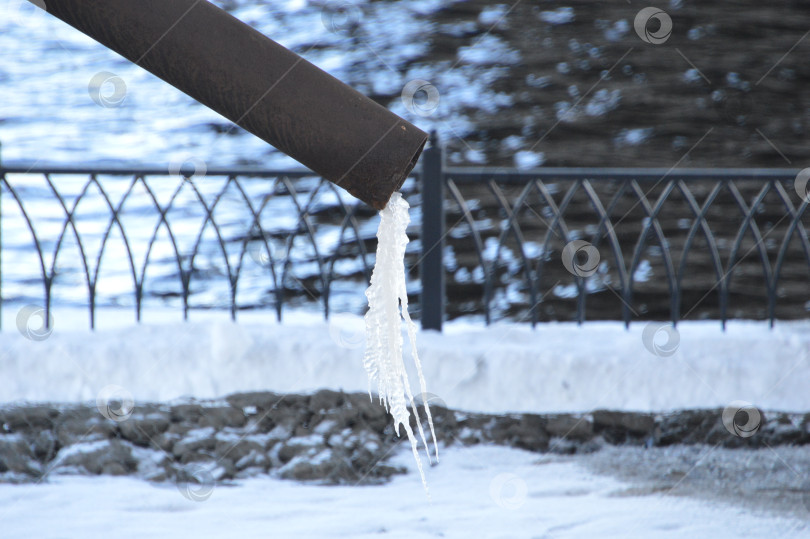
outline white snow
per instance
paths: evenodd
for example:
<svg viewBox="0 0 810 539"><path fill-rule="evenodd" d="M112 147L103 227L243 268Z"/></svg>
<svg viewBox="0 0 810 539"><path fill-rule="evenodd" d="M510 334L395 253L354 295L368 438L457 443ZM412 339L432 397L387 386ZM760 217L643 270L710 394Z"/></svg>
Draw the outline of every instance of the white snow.
<svg viewBox="0 0 810 539"><path fill-rule="evenodd" d="M98 441L86 442L80 442L66 447L60 450L56 458L57 462L79 454L88 453L92 453L105 448L110 444L110 440L96 440Z"/></svg>
<svg viewBox="0 0 810 539"><path fill-rule="evenodd" d="M39 485L0 485L0 527L3 538L106 537L162 537L176 529L191 537L224 537L238 529L240 537L460 537L515 538L546 537L805 537L809 524L718 503L648 492L584 470L576 457L562 457L489 446L443 448L442 462L429 470L431 501L420 495L421 480L404 442L390 464L405 466L411 472L379 487L324 487L262 477L214 487L211 497L199 503L186 499L173 484L155 484L131 478L55 475ZM421 330L416 337L426 379L434 395L454 408L491 412L520 411L579 411L606 408L659 411L690 407L722 407L735 400L750 402L765 410L810 411L810 321L780 322L771 330L761 322L731 322L725 334L716 321L680 323L678 348L671 357L658 357L641 340L646 323L634 323L628 332L617 322L543 324L532 330L528 324L484 324L469 321L448 323L444 334ZM192 322L180 323L177 311L146 311L143 325L132 325L131 313L105 309L99 312L100 330L88 332L85 311L56 309L54 333L44 341L28 341L8 322L0 335L0 401L94 401L98 390L114 383L129 390L137 403L190 396L215 398L238 390L311 391L325 387L364 392L363 347L356 345L365 328L362 317L345 313L332 325L313 314L286 315L282 325L268 312L242 313L236 325L222 312L191 312ZM329 440L336 445L366 443L347 431ZM287 437L279 427L263 437ZM13 310L6 305L3 319L13 321Z"/></svg>
<svg viewBox="0 0 810 539"><path fill-rule="evenodd" d="M508 25L505 18L508 13L507 5L501 4L484 7L479 15L478 20L479 23L487 27L496 28L506 28Z"/></svg>
<svg viewBox="0 0 810 539"><path fill-rule="evenodd" d="M458 54L460 61L470 64L481 65L512 64L518 64L522 60L519 51L512 49L502 40L496 36L487 34L469 46L459 47Z"/></svg>
<svg viewBox="0 0 810 539"><path fill-rule="evenodd" d="M547 23L554 25L559 25L573 22L575 17L573 8L569 7L561 7L557 9L549 11L542 11L540 14L540 19Z"/></svg>
<svg viewBox="0 0 810 539"><path fill-rule="evenodd" d="M618 146L637 146L648 140L653 133L653 128L634 128L630 129L621 129L618 135L614 139L614 143Z"/></svg>
<svg viewBox="0 0 810 539"><path fill-rule="evenodd" d="M702 77L697 69L690 68L684 73L682 78L687 82L696 82L700 81Z"/></svg>
<svg viewBox="0 0 810 539"><path fill-rule="evenodd" d="M620 322L555 323L538 325L533 331L529 324L500 323L487 327L480 321L447 323L444 335L429 331L417 332L418 352L430 390L454 409L497 413L509 411L586 411L598 408L659 411L696 407L723 407L733 400L746 400L766 410L810 411L810 321L778 322L772 331L765 322L731 321L724 333L718 321L684 322L678 325L680 344L675 354L664 359L650 353L641 338L646 322L634 322L627 331ZM190 322L184 323L177 311L146 311L142 325L134 325L132 311L100 310L98 331L88 331L85 310L54 310L55 328L51 337L39 342L26 339L14 327L14 310L5 308L0 343L0 401L86 401L94 403L99 390L114 383L132 392L136 406L143 401L168 401L186 396L216 398L238 391L311 392L325 387L365 393L368 381L363 368L363 347L356 344L365 329L362 317L346 313L341 318L338 332L319 315L287 314L280 325L270 311L240 313L240 323L233 324L224 312L192 310Z"/></svg>
<svg viewBox="0 0 810 539"><path fill-rule="evenodd" d="M480 149L469 148L464 154L465 159L470 162L482 165L486 163L486 156L483 151L479 150Z"/></svg>
<svg viewBox="0 0 810 539"><path fill-rule="evenodd" d="M596 91L585 107L585 113L590 116L600 116L604 115L618 107L621 100L621 92L619 89L609 90L603 88Z"/></svg>
<svg viewBox="0 0 810 539"><path fill-rule="evenodd" d="M622 19L617 21L616 21L611 25L606 26L604 33L606 39L615 42L620 40L630 31L630 25L626 19Z"/></svg>
<svg viewBox="0 0 810 539"><path fill-rule="evenodd" d="M552 84L552 80L551 76L539 76L530 73L526 77L526 83L530 86L538 88L544 88L549 86Z"/></svg>
<svg viewBox="0 0 810 539"><path fill-rule="evenodd" d="M544 537L567 538L685 537L807 537L808 522L751 513L737 507L660 494L642 495L615 479L592 475L569 458L543 456L509 448L480 446L445 450L442 463L431 470L432 502L417 494L421 486L408 452L398 452L392 463L409 467L411 472L383 486L363 487L312 486L266 478L246 479L235 486L217 485L205 501L192 501L184 497L173 484L154 484L130 478L59 476L39 485L0 485L0 521L4 539L86 537L152 538L166 536L181 529L183 537L294 537L298 539L331 537L372 538L506 538L515 539Z"/></svg>
<svg viewBox="0 0 810 539"><path fill-rule="evenodd" d="M527 150L516 151L514 155L514 161L516 168L522 170L535 168L541 166L545 161L545 154L542 152L535 152Z"/></svg>

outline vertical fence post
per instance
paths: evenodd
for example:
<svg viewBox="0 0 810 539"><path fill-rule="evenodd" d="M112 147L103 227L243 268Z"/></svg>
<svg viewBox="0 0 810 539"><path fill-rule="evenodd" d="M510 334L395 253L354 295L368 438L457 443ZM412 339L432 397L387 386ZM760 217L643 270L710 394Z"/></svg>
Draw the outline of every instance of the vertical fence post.
<svg viewBox="0 0 810 539"><path fill-rule="evenodd" d="M2 308L3 304L2 293L2 216L3 218L2 209L2 204L3 182L0 181L0 330L2 330ZM0 142L0 180L6 180L5 179L5 174L2 170L2 145Z"/></svg>
<svg viewBox="0 0 810 539"><path fill-rule="evenodd" d="M445 195L445 181L443 171L443 153L440 147L437 133L434 129L431 133L428 147L422 154L421 192L422 198L422 227L421 234L422 252L420 268L422 289L421 294L421 318L422 328L441 331L444 316L445 294L445 280L443 262L443 250L445 227L444 203Z"/></svg>

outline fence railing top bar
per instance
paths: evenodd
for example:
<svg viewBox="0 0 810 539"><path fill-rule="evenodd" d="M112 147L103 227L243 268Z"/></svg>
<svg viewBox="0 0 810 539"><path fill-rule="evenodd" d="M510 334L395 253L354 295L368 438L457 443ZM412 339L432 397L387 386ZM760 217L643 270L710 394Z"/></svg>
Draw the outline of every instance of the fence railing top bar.
<svg viewBox="0 0 810 539"><path fill-rule="evenodd" d="M576 180L580 179L603 180L631 180L646 181L679 180L691 181L702 180L741 180L750 179L773 180L794 180L800 169L770 168L728 168L724 169L704 168L685 168L677 169L655 168L617 168L549 167L521 170L498 167L447 167L443 170L447 176L457 182L475 182L492 179L496 179L500 182L523 182L534 179L551 180Z"/></svg>
<svg viewBox="0 0 810 539"><path fill-rule="evenodd" d="M167 166L109 166L101 165L97 166L89 165L80 166L58 165L48 165L17 163L12 162L0 164L0 173L59 174L129 175L144 175L148 176L172 174ZM208 167L205 171L205 176L240 176L244 177L255 176L265 176L297 178L319 176L318 174L306 169L298 169L286 170L257 167ZM193 167L181 167L179 173L193 173Z"/></svg>
<svg viewBox="0 0 810 539"><path fill-rule="evenodd" d="M162 167L157 165L137 166L85 165L78 166L64 165L44 165L33 163L6 162L0 164L0 174L91 174L111 176L132 176L137 174L144 176L167 176L172 174L167 166ZM307 169L292 169L288 170L258 167L243 166L239 167L207 167L204 176L279 177L295 178L320 177L317 173ZM190 174L194 171L194 167L181 167L180 172ZM419 178L419 171L415 170L410 173L410 177Z"/></svg>

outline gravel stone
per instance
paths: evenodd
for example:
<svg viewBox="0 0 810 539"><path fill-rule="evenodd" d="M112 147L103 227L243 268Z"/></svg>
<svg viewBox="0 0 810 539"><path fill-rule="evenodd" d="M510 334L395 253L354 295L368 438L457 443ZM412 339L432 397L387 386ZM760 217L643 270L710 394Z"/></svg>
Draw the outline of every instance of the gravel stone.
<svg viewBox="0 0 810 539"><path fill-rule="evenodd" d="M5 435L0 435L0 477L7 474L13 477L19 474L33 478L38 476L40 472L40 467L37 461L33 450L31 446L22 436L13 434L7 434Z"/></svg>
<svg viewBox="0 0 810 539"><path fill-rule="evenodd" d="M100 415L94 405L45 405L0 407L0 482L36 481L46 469L58 473L134 475L153 481L179 481L192 469L205 468L217 482L266 473L289 479L335 484L376 483L405 471L385 463L397 444L408 445L404 437L396 435L391 418L377 400L369 400L368 395L323 390L311 395L282 395L258 392L231 395L223 401L194 401L172 405L141 403L131 417L119 424ZM431 409L438 439L444 444L499 444L549 454L549 458L578 458L621 447L629 451L670 449L681 455L667 466L665 481L678 481L693 465L691 448L714 447L727 451L752 451L810 445L810 414L761 413L763 423L755 435L746 439L732 434L722 425L720 409L692 410L655 414L601 410L588 414L509 414L495 415L454 411L435 405ZM425 413L420 409L420 419L426 435L430 436ZM411 426L416 430L416 419L411 417ZM774 467L773 473L786 473Z"/></svg>

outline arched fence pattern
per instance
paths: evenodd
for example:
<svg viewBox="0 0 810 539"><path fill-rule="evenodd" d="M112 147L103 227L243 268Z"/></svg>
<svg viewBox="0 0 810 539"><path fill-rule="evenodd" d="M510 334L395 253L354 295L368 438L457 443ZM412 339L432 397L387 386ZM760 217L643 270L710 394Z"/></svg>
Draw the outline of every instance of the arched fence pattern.
<svg viewBox="0 0 810 539"><path fill-rule="evenodd" d="M112 169L36 167L3 167L0 171L0 239L0 271L0 299L29 302L37 295L30 290L39 287L47 320L58 289L84 289L84 298L74 297L75 302L89 305L90 327L94 327L102 268L109 266L117 284L127 284L113 303L133 305L138 321L148 292L146 285L150 271L159 273L158 279L175 283L163 296L178 299L186 319L195 293L194 282L226 282L226 286L201 308L228 307L234 320L239 309L273 306L279 321L291 295L304 295L321 303L328 317L333 283L340 277L348 277L360 283L367 283L374 263L369 253L369 227L361 224L375 213L330 183L307 172L246 169L210 170L196 177L193 171L174 174L158 169ZM249 271L260 284L264 299L243 305L238 302L239 287ZM335 263L351 258L352 268L340 275ZM204 254L217 262L205 268L199 260ZM311 266L304 276L296 274L296 266Z"/></svg>
<svg viewBox="0 0 810 539"><path fill-rule="evenodd" d="M798 171L772 170L543 169L523 172L489 169L446 168L442 172L452 217L444 219L450 239L454 228L464 225L474 249L482 292L483 313L488 323L493 320L498 291L506 284L525 299L510 302L512 317L533 322L563 319L585 321L589 303L613 303L615 308L598 318L622 319L628 325L635 318L670 319L674 324L685 318L717 318L724 324L730 318L805 318L810 308L810 260L808 196L800 197L794 183ZM569 307L564 314L543 309L561 298L567 296ZM589 254L586 261L570 260L565 268L566 245L571 245L570 255ZM480 202L485 196L491 201L487 209ZM779 305L788 307L778 314Z"/></svg>
<svg viewBox="0 0 810 539"><path fill-rule="evenodd" d="M504 318L534 323L553 320L620 319L627 324L636 319L710 319L749 318L770 320L806 317L810 304L810 253L808 200L794 188L797 171L772 169L698 170L540 168L533 170L445 167L440 147L427 148L421 166L404 188L415 211L407 260L411 277L409 288L425 327L440 329L444 318L480 315L487 323ZM227 308L234 319L242 309L272 309L280 321L285 307L318 304L325 316L336 311L363 312L363 294L373 266L378 218L374 211L310 172L239 168L171 173L157 168L126 169L0 166L0 300L16 303L41 302L47 314L55 304L89 305L89 326L95 326L98 304L133 307L138 321L148 301L178 306L187 318L190 309Z"/></svg>

